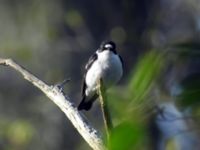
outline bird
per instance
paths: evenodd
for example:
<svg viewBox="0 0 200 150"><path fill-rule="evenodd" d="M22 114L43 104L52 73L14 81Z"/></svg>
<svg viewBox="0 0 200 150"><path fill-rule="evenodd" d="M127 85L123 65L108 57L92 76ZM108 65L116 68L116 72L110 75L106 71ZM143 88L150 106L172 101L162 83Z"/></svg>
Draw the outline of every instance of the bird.
<svg viewBox="0 0 200 150"><path fill-rule="evenodd" d="M85 66L85 71L83 79L82 88L82 99L78 107L78 110L85 110L87 111L91 109L93 103L98 97L98 91L97 93L99 80L103 80L102 81L106 90L117 83L122 77L123 73L123 61L121 57L117 52L115 43L112 41L105 41L100 44L100 46L96 51L89 59L86 65Z"/></svg>

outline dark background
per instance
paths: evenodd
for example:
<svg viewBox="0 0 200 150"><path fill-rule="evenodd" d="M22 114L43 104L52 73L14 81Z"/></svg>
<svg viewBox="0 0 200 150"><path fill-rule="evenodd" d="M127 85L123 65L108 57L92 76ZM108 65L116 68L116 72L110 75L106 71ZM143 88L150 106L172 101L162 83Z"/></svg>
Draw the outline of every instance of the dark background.
<svg viewBox="0 0 200 150"><path fill-rule="evenodd" d="M200 36L200 0L138 0L103 0L99 1L89 0L0 0L0 56L4 58L12 58L29 70L41 79L50 84L55 84L61 82L65 79L70 78L71 80L66 86L65 91L74 101L77 106L80 100L81 82L83 74L84 66L90 56L98 47L103 40L110 39L116 42L117 46L117 50L124 60L125 67L123 79L118 86L122 87L126 86L129 80L131 72L143 54L153 49L158 49L165 52L165 48L174 44L191 42L198 43ZM0 72L0 150L46 150L81 150L90 149L61 111L38 90L25 80L16 72L6 67L1 66ZM181 79L191 72L199 71L199 58L193 55L185 62L180 65L189 67L177 71L176 78ZM96 128L102 131L103 125L98 103L96 103L92 110L86 114ZM176 53L171 55L176 60ZM175 63L171 66L176 66L178 61L174 61Z"/></svg>

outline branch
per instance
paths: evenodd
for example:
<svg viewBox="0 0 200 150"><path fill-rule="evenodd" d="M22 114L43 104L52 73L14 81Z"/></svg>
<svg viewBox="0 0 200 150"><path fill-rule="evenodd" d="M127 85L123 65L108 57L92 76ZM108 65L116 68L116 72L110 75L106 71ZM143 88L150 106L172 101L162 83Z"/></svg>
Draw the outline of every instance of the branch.
<svg viewBox="0 0 200 150"><path fill-rule="evenodd" d="M107 137L108 142L110 137L110 132L113 127L111 116L108 108L106 93L105 87L104 87L102 79L100 79L99 82L99 89L98 89L100 104L101 104L101 108L103 116L103 119L106 131Z"/></svg>
<svg viewBox="0 0 200 150"><path fill-rule="evenodd" d="M82 113L78 112L77 108L71 103L69 98L64 95L63 91L58 88L58 86L50 86L45 83L39 79L22 67L10 59L4 59L0 58L0 65L4 65L9 66L14 69L18 72L22 74L24 78L30 82L35 86L38 88L52 101L61 109L67 117L72 123L73 125L78 131L88 144L95 150L104 150L106 149L101 138L99 134L89 123L85 118Z"/></svg>

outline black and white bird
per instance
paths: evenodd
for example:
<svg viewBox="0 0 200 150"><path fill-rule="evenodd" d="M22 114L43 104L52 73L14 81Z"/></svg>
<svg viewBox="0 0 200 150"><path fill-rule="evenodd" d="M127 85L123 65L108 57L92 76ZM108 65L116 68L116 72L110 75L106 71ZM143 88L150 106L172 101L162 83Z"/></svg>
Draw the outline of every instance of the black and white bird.
<svg viewBox="0 0 200 150"><path fill-rule="evenodd" d="M117 54L116 47L115 43L111 41L106 41L108 42L103 42L95 53L90 57L88 62L85 67L85 71L83 84L82 89L82 100L78 106L78 110L89 110L92 106L93 102L98 98L97 90L98 86L98 82L101 78L103 82L106 89L107 89L118 82L121 78L123 74L123 63L121 57Z"/></svg>

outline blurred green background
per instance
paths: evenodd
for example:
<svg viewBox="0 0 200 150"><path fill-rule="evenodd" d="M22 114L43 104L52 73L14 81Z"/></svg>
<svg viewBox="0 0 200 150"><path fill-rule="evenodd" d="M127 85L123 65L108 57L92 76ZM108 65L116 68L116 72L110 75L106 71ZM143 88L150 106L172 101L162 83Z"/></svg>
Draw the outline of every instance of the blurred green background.
<svg viewBox="0 0 200 150"><path fill-rule="evenodd" d="M88 0L0 0L0 57L14 59L41 79L50 84L55 84L61 82L65 79L70 78L70 83L65 87L65 91L74 101L77 106L80 100L81 83L85 64L90 56L98 47L103 40L110 39L116 42L117 50L124 60L124 76L118 86L112 88L108 93L109 105L115 127L113 130L108 148L112 150L141 150L146 149L159 150L166 149L170 150L187 149L188 145L196 145L192 149L200 149L199 142L199 117L200 109L199 105L200 95L200 50L200 0L194 0L108 0L95 1ZM0 150L7 150L86 150L90 148L59 109L38 90L25 80L17 73L9 68L0 66ZM96 129L105 133L98 101L90 112L84 112ZM168 107L172 115L172 122L162 115L167 114ZM189 141L187 146L181 145L183 141ZM164 123L160 122L159 118L164 119ZM174 134L175 130L179 133ZM169 131L164 129L173 129Z"/></svg>

